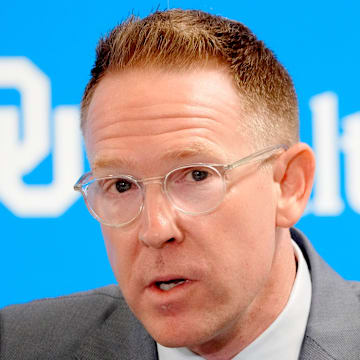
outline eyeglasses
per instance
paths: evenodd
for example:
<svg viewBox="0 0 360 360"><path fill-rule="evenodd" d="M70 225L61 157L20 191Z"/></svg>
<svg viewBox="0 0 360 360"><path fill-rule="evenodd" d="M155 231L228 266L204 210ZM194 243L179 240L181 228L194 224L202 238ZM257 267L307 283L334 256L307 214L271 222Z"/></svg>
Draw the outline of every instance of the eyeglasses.
<svg viewBox="0 0 360 360"><path fill-rule="evenodd" d="M204 164L200 163L183 166L174 169L163 176L140 179L137 179L130 175L110 175L99 178L94 178L91 172L84 174L74 186L74 190L81 192L90 212L98 221L107 226L120 227L127 225L139 216L144 206L145 192L145 186L150 183L161 183L164 194L176 209L186 214L197 215L211 212L218 207L224 198L226 191L225 173L240 166L265 160L288 148L284 145L276 145L261 150L230 164Z"/></svg>

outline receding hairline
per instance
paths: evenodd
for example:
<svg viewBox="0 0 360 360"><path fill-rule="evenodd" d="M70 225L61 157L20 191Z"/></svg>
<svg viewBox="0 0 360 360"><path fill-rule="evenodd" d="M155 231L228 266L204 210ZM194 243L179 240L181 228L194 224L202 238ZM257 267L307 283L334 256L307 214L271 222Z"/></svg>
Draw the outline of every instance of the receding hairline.
<svg viewBox="0 0 360 360"><path fill-rule="evenodd" d="M239 133L242 133L254 140L256 140L254 136L254 126L252 123L261 125L261 121L259 121L261 111L260 109L261 105L257 104L258 108L254 109L252 104L250 104L246 97L238 87L230 68L223 62L218 59L207 59L207 61L200 61L192 63L182 67L172 67L159 64L146 64L148 65L139 64L119 70L109 70L102 78L94 88L93 96L101 82L105 80L107 77L116 76L123 74L140 71L148 72L158 72L172 74L177 74L181 75L182 72L192 71L213 70L223 74L228 77L229 83L232 87L238 99L238 127ZM86 127L84 125L83 132L85 139L86 137ZM253 150L258 149L254 142ZM91 102L90 100L89 108L91 108Z"/></svg>
<svg viewBox="0 0 360 360"><path fill-rule="evenodd" d="M220 58L214 57L185 63L179 64L161 63L156 61L152 62L149 61L145 62L138 62L135 64L122 68L109 68L93 86L85 102L83 101L81 105L81 126L84 133L89 108L95 92L98 86L105 77L134 71L157 71L173 73L179 73L189 71L205 69L215 69L228 74L231 79L237 93L241 96L242 92L235 80L234 74L228 64Z"/></svg>
<svg viewBox="0 0 360 360"><path fill-rule="evenodd" d="M168 64L156 63L138 63L131 66L119 69L110 69L106 71L98 82L93 86L91 95L87 104L82 107L81 127L85 137L88 111L97 88L102 81L108 76L125 74L134 71L156 71L174 74L180 74L183 72L201 70L215 70L228 75L239 100L239 108L241 108L241 115L239 112L239 122L241 122L244 130L248 129L250 127L243 120L256 117L258 118L266 106L260 102L256 103L256 106L250 101L247 95L238 84L232 71L229 65L220 58L214 57L174 66Z"/></svg>

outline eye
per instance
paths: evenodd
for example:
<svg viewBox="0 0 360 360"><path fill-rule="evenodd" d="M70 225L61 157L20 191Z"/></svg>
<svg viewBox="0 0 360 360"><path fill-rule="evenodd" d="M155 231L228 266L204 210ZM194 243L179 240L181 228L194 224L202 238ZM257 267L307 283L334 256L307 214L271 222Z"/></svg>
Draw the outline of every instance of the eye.
<svg viewBox="0 0 360 360"><path fill-rule="evenodd" d="M131 182L125 179L120 179L115 182L115 185L116 189L119 193L123 193L129 190L130 190L133 185Z"/></svg>
<svg viewBox="0 0 360 360"><path fill-rule="evenodd" d="M201 183L206 183L210 180L213 173L211 169L206 167L200 167L191 167L183 169L177 173L176 182L183 182L188 184Z"/></svg>
<svg viewBox="0 0 360 360"><path fill-rule="evenodd" d="M206 179L208 177L209 173L208 171L204 170L194 169L196 170L191 171L191 173L192 179L198 182L198 181L202 181Z"/></svg>

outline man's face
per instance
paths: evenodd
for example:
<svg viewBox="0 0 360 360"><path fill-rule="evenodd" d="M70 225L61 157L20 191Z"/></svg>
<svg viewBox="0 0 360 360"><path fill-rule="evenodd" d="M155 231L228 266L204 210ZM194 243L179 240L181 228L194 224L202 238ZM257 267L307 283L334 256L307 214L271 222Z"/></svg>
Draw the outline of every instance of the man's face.
<svg viewBox="0 0 360 360"><path fill-rule="evenodd" d="M276 189L270 169L259 169L257 164L232 170L227 177L227 192L223 202L211 213L194 216L181 213L171 205L158 183L147 184L144 209L136 220L123 228L102 227L109 258L117 280L127 302L137 317L156 340L166 346L186 346L196 350L201 345L205 346L225 340L230 341L249 323L259 309L266 310L267 292L272 291L277 275L273 263L277 251L275 225L276 203ZM252 153L254 145L241 126L247 115L243 113L240 99L229 75L219 68L206 67L187 71L175 71L136 69L106 75L97 88L89 108L85 137L89 160L96 176L128 174L140 179L161 176L177 167L194 163L230 163ZM167 291L159 289L157 282L185 279L183 283Z"/></svg>

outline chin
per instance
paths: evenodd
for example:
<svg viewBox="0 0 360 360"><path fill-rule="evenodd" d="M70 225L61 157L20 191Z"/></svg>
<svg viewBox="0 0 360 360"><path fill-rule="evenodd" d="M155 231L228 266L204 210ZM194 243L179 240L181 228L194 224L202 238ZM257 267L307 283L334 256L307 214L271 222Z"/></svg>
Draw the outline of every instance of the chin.
<svg viewBox="0 0 360 360"><path fill-rule="evenodd" d="M209 329L203 329L199 327L199 323L195 323L191 320L186 322L179 319L168 319L164 320L159 320L154 327L155 319L150 325L145 327L154 340L163 346L171 348L180 347L185 347L190 348L205 343L211 339L211 334L209 334Z"/></svg>
<svg viewBox="0 0 360 360"><path fill-rule="evenodd" d="M160 334L160 337L154 339L156 342L166 347L173 348L183 348L181 347L191 348L199 345L203 343L201 340L196 338L191 332L188 331L184 334L176 334L169 336L170 335L162 336Z"/></svg>

